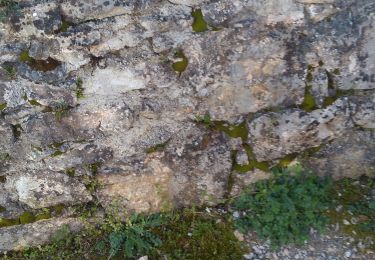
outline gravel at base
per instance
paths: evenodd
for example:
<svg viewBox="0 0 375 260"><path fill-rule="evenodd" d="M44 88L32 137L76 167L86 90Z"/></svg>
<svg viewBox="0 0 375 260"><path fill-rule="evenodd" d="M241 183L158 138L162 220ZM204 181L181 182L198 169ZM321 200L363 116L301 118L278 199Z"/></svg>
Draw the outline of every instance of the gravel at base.
<svg viewBox="0 0 375 260"><path fill-rule="evenodd" d="M354 239L350 237L346 237L333 230L328 230L325 235L312 231L310 240L306 242L304 246L295 246L291 245L282 247L274 251L272 250L268 241L265 242L258 239L255 233L250 233L245 236L237 235L238 238L244 240L251 250L249 254L244 255L245 259L253 260L262 259L282 260L283 259L320 260L358 259L363 259L370 260L375 259L375 253L368 249L361 249L361 244L356 243Z"/></svg>

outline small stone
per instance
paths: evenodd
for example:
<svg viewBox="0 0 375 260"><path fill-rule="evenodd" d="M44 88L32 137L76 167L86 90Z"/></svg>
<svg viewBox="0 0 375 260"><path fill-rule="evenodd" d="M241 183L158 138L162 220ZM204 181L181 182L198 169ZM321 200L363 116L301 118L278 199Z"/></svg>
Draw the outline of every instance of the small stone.
<svg viewBox="0 0 375 260"><path fill-rule="evenodd" d="M236 212L233 212L233 216L236 220L237 219L240 217L240 213L238 211L234 211Z"/></svg>
<svg viewBox="0 0 375 260"><path fill-rule="evenodd" d="M344 219L343 222L344 225L350 225L351 224L348 220Z"/></svg>
<svg viewBox="0 0 375 260"><path fill-rule="evenodd" d="M283 252L283 256L289 256L289 250L288 249L284 249Z"/></svg>
<svg viewBox="0 0 375 260"><path fill-rule="evenodd" d="M254 258L254 254L252 253L247 254L243 255L244 258L248 260L253 259Z"/></svg>
<svg viewBox="0 0 375 260"><path fill-rule="evenodd" d="M234 233L235 237L240 241L244 241L244 235L240 232L237 230L235 230Z"/></svg>
<svg viewBox="0 0 375 260"><path fill-rule="evenodd" d="M252 248L254 252L258 255L262 254L262 250L258 247L257 246L253 246Z"/></svg>
<svg viewBox="0 0 375 260"><path fill-rule="evenodd" d="M346 251L345 253L345 257L348 258L350 258L352 254L350 251Z"/></svg>
<svg viewBox="0 0 375 260"><path fill-rule="evenodd" d="M148 260L148 256L146 255L147 256L143 256L138 259L139 260Z"/></svg>

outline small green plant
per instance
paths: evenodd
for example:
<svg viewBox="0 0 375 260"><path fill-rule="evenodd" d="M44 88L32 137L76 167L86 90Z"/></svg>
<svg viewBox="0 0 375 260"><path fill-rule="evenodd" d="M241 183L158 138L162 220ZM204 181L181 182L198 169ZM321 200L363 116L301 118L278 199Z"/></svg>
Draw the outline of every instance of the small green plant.
<svg viewBox="0 0 375 260"><path fill-rule="evenodd" d="M109 258L119 254L122 250L124 257L129 257L140 256L146 254L154 247L160 246L162 242L159 237L152 233L151 229L161 225L162 219L159 214L153 215L146 217L144 215L134 214L127 219L126 223L119 226L115 226L114 230L109 234L108 241L110 246L109 253Z"/></svg>
<svg viewBox="0 0 375 260"><path fill-rule="evenodd" d="M199 123L201 123L209 127L213 125L213 122L209 114L208 114L201 116L199 115L195 117L195 121Z"/></svg>
<svg viewBox="0 0 375 260"><path fill-rule="evenodd" d="M273 246L275 247L290 243L302 244L308 237L310 228L314 228L323 231L327 220L321 214L328 209L329 204L327 199L329 190L331 186L331 181L327 179L322 179L310 172L304 169L299 164L286 169L275 169L273 178L259 182L249 188L245 193L235 200L234 204L234 208L244 213L236 222L237 227L244 233L254 228L261 239L270 239Z"/></svg>

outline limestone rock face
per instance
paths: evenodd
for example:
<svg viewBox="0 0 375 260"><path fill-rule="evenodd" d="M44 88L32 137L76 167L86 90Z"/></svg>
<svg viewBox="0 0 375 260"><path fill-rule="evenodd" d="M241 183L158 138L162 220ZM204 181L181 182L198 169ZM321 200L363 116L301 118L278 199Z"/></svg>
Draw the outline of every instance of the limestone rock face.
<svg viewBox="0 0 375 260"><path fill-rule="evenodd" d="M41 243L47 240L35 240L28 226L15 224L24 212L40 213L61 206L65 207L59 218L75 217L74 209L94 202L107 211L119 206L126 212L151 212L192 205L215 204L228 197L238 195L246 185L267 177L269 168L289 158L297 158L323 175L356 177L362 174L374 176L375 76L375 2L366 0L172 0L139 0L121 1L87 0L45 1L19 1L18 10L0 23L0 137L0 233L13 229L25 237L25 242L0 243L0 251ZM43 221L29 224L44 230L49 222Z"/></svg>

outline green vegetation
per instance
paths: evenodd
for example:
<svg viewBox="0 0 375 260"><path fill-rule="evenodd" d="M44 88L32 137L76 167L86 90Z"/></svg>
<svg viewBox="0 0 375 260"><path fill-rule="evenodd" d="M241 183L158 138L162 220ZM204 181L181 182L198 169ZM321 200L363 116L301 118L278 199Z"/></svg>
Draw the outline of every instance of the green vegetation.
<svg viewBox="0 0 375 260"><path fill-rule="evenodd" d="M0 152L0 162L3 162L11 159L10 155L8 154L10 153L4 153Z"/></svg>
<svg viewBox="0 0 375 260"><path fill-rule="evenodd" d="M162 242L161 242L160 238L151 232L151 229L161 225L162 219L160 215L153 215L146 217L143 215L134 214L129 217L125 223L111 225L113 230L108 237L108 241L110 246L109 253L109 258L113 257L123 251L124 258L125 257L141 256L148 253L153 247L160 246Z"/></svg>
<svg viewBox="0 0 375 260"><path fill-rule="evenodd" d="M330 196L332 199L332 207L326 214L332 224L338 223L341 232L346 235L353 237L358 242L362 242L367 247L375 251L375 196L374 192L375 188L375 180L367 177L361 177L359 180L345 179L335 182L332 190Z"/></svg>
<svg viewBox="0 0 375 260"><path fill-rule="evenodd" d="M164 150L167 145L169 140L163 143L158 144L152 147L146 149L146 153L148 153L148 154Z"/></svg>
<svg viewBox="0 0 375 260"><path fill-rule="evenodd" d="M28 100L29 103L33 106L42 106L37 100L33 99L32 100Z"/></svg>
<svg viewBox="0 0 375 260"><path fill-rule="evenodd" d="M6 103L2 103L1 105L0 103L0 112L4 110L7 106L7 104Z"/></svg>
<svg viewBox="0 0 375 260"><path fill-rule="evenodd" d="M328 193L332 184L329 180L320 178L308 171L303 169L300 165L296 165L286 169L275 169L273 177L267 180L261 181L250 187L245 193L235 200L234 207L238 210L245 212L236 222L236 226L244 233L254 228L261 239L270 239L273 246L275 247L291 243L301 244L308 238L310 227L323 231L326 221L322 214L328 207Z"/></svg>
<svg viewBox="0 0 375 260"><path fill-rule="evenodd" d="M61 121L62 118L67 115L70 109L70 107L65 101L61 101L61 102L56 103L52 109L53 112L57 121Z"/></svg>
<svg viewBox="0 0 375 260"><path fill-rule="evenodd" d="M57 32L55 33L66 32L67 32L69 28L74 24L65 20L63 20L61 26Z"/></svg>
<svg viewBox="0 0 375 260"><path fill-rule="evenodd" d="M78 78L76 81L76 89L75 91L77 99L80 99L84 97L84 93L83 82L81 78Z"/></svg>
<svg viewBox="0 0 375 260"><path fill-rule="evenodd" d="M317 107L315 99L312 93L312 86L309 84L307 84L305 88L304 99L304 100L300 107L304 110L308 112L310 112L316 109ZM311 72L310 74L307 75L311 75Z"/></svg>
<svg viewBox="0 0 375 260"><path fill-rule="evenodd" d="M19 57L19 61L25 63L33 69L39 71L48 72L46 71L51 71L55 69L60 65L61 65L61 62L58 61L50 57L49 57L45 60L37 60L29 56L29 50L25 50L21 52Z"/></svg>
<svg viewBox="0 0 375 260"><path fill-rule="evenodd" d="M204 19L201 9L197 9L192 12L192 16L194 19L192 26L193 31L198 33L200 32L204 32L208 30L208 27L206 22Z"/></svg>
<svg viewBox="0 0 375 260"><path fill-rule="evenodd" d="M77 234L72 234L66 224L57 232L50 244L40 247L27 249L21 252L13 252L8 255L8 259L77 259L81 258L88 259L133 259L147 254L152 259L241 259L246 250L234 235L233 224L228 220L215 213L208 213L204 211L197 211L193 209L146 216L141 214L133 214L121 219L119 216L108 215L101 223L93 224L87 223L86 228Z"/></svg>
<svg viewBox="0 0 375 260"><path fill-rule="evenodd" d="M4 65L4 67L3 67L7 74L10 79L14 79L16 77L17 71L15 67L8 65Z"/></svg>
<svg viewBox="0 0 375 260"><path fill-rule="evenodd" d="M212 120L211 119L210 115L207 114L203 116L196 116L195 121L199 123L201 123L207 126L208 127L212 126L213 124Z"/></svg>
<svg viewBox="0 0 375 260"><path fill-rule="evenodd" d="M29 50L24 50L20 53L19 60L21 62L25 62L23 63L32 62L33 59L29 56Z"/></svg>
<svg viewBox="0 0 375 260"><path fill-rule="evenodd" d="M245 251L242 244L237 240L233 233L233 224L219 215L211 214L197 211L194 209L175 212L167 215L166 221L158 228L154 230L160 237L163 242L161 246L155 249L151 255L153 259L241 259Z"/></svg>
<svg viewBox="0 0 375 260"><path fill-rule="evenodd" d="M179 59L179 61L173 63L172 66L173 70L180 73L180 74L185 71L188 65L188 60L184 54L181 50L177 50L179 51L176 51L175 55L174 55L176 59Z"/></svg>
<svg viewBox="0 0 375 260"><path fill-rule="evenodd" d="M19 124L14 124L16 125L11 125L13 135L16 140L18 140L20 138L21 134L21 133L23 130L22 126Z"/></svg>
<svg viewBox="0 0 375 260"><path fill-rule="evenodd" d="M0 0L0 22L4 22L4 20L5 20L17 10L18 4L13 0Z"/></svg>

